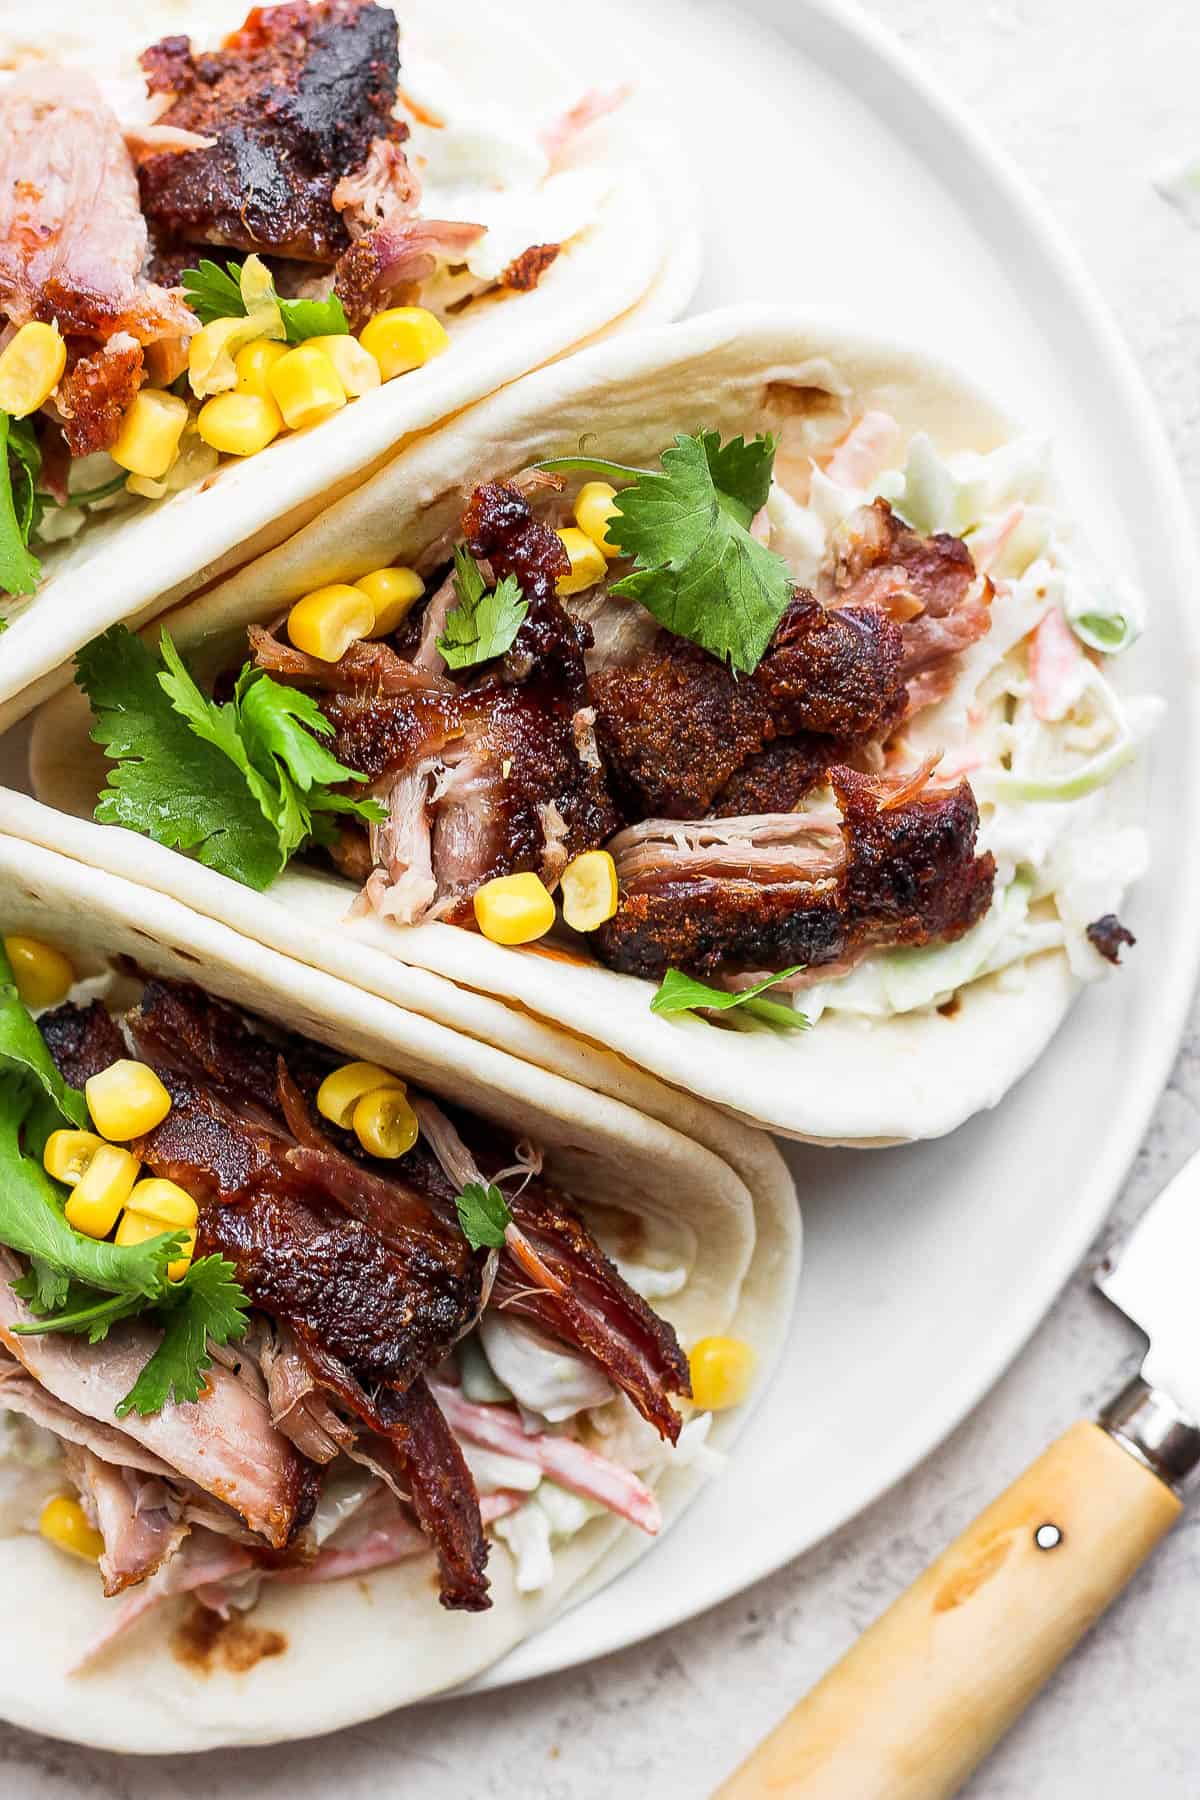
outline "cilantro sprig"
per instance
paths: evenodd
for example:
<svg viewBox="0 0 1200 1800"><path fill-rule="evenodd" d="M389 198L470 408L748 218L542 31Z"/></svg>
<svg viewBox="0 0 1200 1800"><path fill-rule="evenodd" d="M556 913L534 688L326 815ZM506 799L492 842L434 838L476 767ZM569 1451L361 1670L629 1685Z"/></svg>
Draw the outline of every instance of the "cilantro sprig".
<svg viewBox="0 0 1200 1800"><path fill-rule="evenodd" d="M481 663L505 653L511 646L528 612L528 605L514 576L506 576L490 592L477 562L461 544L454 549L455 585L459 603L447 613L443 632L436 646L449 667L456 670Z"/></svg>
<svg viewBox="0 0 1200 1800"><path fill-rule="evenodd" d="M239 264L231 263L224 269L210 259L202 259L197 268L184 270L181 278L185 300L204 325L221 318L247 317L248 310L241 289ZM349 334L349 325L340 299L334 294L323 300L281 298L271 285L270 296L281 312L288 343L296 344L310 337Z"/></svg>
<svg viewBox="0 0 1200 1800"><path fill-rule="evenodd" d="M629 483L617 492L608 535L635 564L634 569L610 586L610 593L637 600L670 631L700 645L744 674L754 671L765 652L794 589L788 563L750 535L751 522L768 497L777 445L774 437L734 438L723 444L717 431L680 435L661 455L661 473L583 456L550 459L537 466L559 472L596 471Z"/></svg>
<svg viewBox="0 0 1200 1800"><path fill-rule="evenodd" d="M28 548L29 540L39 520L41 504L36 485L41 470L41 457L31 423L0 411L0 591L15 596L31 594L36 590L41 576L41 564Z"/></svg>
<svg viewBox="0 0 1200 1800"><path fill-rule="evenodd" d="M494 1184L468 1183L456 1200L456 1207L461 1228L473 1250L501 1247L505 1241L505 1231L512 1218L511 1212L500 1189Z"/></svg>
<svg viewBox="0 0 1200 1800"><path fill-rule="evenodd" d="M334 785L366 778L342 765L321 740L334 732L311 695L280 684L247 663L236 681L233 698L221 705L203 695L165 630L161 635L158 658L127 628L118 624L85 647L77 657L76 681L89 697L94 717L92 735L114 766L95 812L98 820L136 830L167 846L194 853L202 863L258 890L266 889L301 848L333 838L332 814L346 814L373 822L385 817L382 805L333 791Z"/></svg>
<svg viewBox="0 0 1200 1800"><path fill-rule="evenodd" d="M20 1000L7 958L0 946L0 1243L29 1259L29 1271L13 1285L34 1314L34 1320L11 1327L16 1336L64 1332L85 1334L92 1344L103 1340L116 1321L142 1313L163 1328L163 1338L116 1409L117 1416L158 1411L173 1396L176 1402L199 1399L210 1364L209 1341L222 1345L245 1334L248 1300L236 1282L233 1266L217 1255L194 1261L181 1281L171 1281L167 1269L182 1247L184 1232L165 1232L140 1245L122 1246L83 1235L70 1225L64 1213L65 1190L45 1173L41 1157L50 1132L64 1125L86 1127L88 1116L84 1095L64 1082L35 1023Z"/></svg>
<svg viewBox="0 0 1200 1800"><path fill-rule="evenodd" d="M809 1021L805 1015L785 1004L760 998L766 990L800 971L805 965L797 965L772 975L747 989L735 992L715 988L677 969L669 969L650 1003L651 1011L663 1016L673 1016L697 1011L722 1012L741 1009L747 1016L781 1029L808 1029Z"/></svg>

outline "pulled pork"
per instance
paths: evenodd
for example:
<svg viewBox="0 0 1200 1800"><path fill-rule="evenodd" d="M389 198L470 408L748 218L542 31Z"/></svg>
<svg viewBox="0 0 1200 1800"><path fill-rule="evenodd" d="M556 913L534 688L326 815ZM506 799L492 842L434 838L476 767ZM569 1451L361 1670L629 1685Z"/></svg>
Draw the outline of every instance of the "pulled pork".
<svg viewBox="0 0 1200 1800"><path fill-rule="evenodd" d="M863 950L958 938L982 917L991 901L994 859L974 854L979 815L968 783L925 792L894 805L876 780L842 766L828 774L840 809L835 815L797 813L685 824L652 822L623 833L611 844L622 888L617 914L595 934L601 959L622 972L659 980L672 967L701 976L776 969L799 963L811 969L844 962Z"/></svg>
<svg viewBox="0 0 1200 1800"><path fill-rule="evenodd" d="M203 1402L110 1423L113 1408L155 1341L149 1325L126 1321L95 1347L57 1336L19 1337L5 1328L30 1316L9 1285L21 1267L0 1252L0 1387L6 1403L48 1425L73 1447L72 1476L106 1543L102 1567L109 1593L146 1581L148 1593L178 1591L163 1573L196 1529L197 1558L213 1532L243 1545L228 1573L276 1567L281 1553L292 1579L320 1579L413 1552L413 1519L437 1554L443 1605L474 1611L489 1605L483 1511L445 1404L445 1359L493 1298L534 1321L548 1338L589 1359L672 1442L681 1424L669 1395L689 1393L688 1364L673 1333L626 1284L564 1198L530 1176L500 1250L472 1250L459 1225L456 1201L467 1181L492 1179L513 1163L514 1147L475 1121L452 1122L430 1099L413 1095L423 1135L400 1165L371 1158L353 1133L333 1127L316 1112L316 1091L338 1057L304 1040L279 1033L182 983L150 979L123 1030L172 1095L171 1111L132 1148L154 1174L184 1184L199 1206L196 1253L227 1257L255 1310L258 1324L239 1350L220 1352ZM308 1532L325 1468L340 1455L366 1467L364 1494L392 1492L392 1510L361 1551L318 1552ZM43 1013L39 1028L64 1079L79 1085L125 1052L125 1037L102 1003ZM654 1499L639 1488L648 1528L653 1528ZM511 1507L492 1495L490 1517Z"/></svg>

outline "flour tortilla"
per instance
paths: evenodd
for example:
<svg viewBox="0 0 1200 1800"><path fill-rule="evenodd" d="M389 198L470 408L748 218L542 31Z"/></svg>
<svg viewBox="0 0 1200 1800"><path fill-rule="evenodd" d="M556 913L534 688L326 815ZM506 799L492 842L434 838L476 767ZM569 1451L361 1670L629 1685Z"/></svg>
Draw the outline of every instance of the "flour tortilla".
<svg viewBox="0 0 1200 1800"><path fill-rule="evenodd" d="M582 1200L615 1200L652 1218L684 1219L696 1238L693 1274L679 1295L657 1303L687 1345L710 1332L731 1331L755 1346L759 1390L768 1378L786 1329L799 1261L799 1215L783 1162L767 1140L687 1101L675 1106L676 1129L515 1058L257 945L179 902L0 833L0 930L32 932L69 950L82 976L125 954L149 972L190 979L285 1026L398 1070L423 1086L543 1145L549 1174ZM284 1634L287 1650L241 1674L197 1671L172 1655L168 1641L188 1601L167 1602L77 1677L63 1672L109 1614L94 1574L33 1536L0 1540L0 1577L11 1616L22 1623L0 1646L0 1712L23 1726L113 1750L160 1753L282 1740L346 1726L465 1680L652 1547L651 1539L609 1516L595 1520L556 1554L554 1583L541 1595L518 1595L507 1550L497 1543L488 1562L495 1605L483 1615L448 1614L437 1603L433 1562L425 1557L348 1582L265 1590L249 1624ZM674 1468L653 1479L669 1524L704 1480L693 1468ZM748 1414L745 1408L715 1418L711 1443L728 1449ZM704 1142L685 1134L702 1117Z"/></svg>
<svg viewBox="0 0 1200 1800"><path fill-rule="evenodd" d="M793 1137L863 1145L937 1136L998 1101L1040 1054L1070 1006L1077 984L1059 950L963 989L953 1018L926 1011L878 1022L827 1012L813 1032L788 1035L734 1033L696 1017L662 1018L649 1011L652 984L536 947L513 951L445 923L403 928L376 918L346 920L349 886L333 876L295 866L261 896L139 838L88 823L103 779L103 760L88 740L90 715L82 695L70 689L41 711L34 729L33 776L38 795L78 819L53 821L25 814L16 800L0 800L0 828L11 805L41 840L187 899L247 935L376 992L436 1011L437 997L409 998L417 968L508 1004L486 1015L490 1041L612 1093L620 1063L633 1064L744 1119ZM603 345L524 379L406 451L356 493L259 561L162 621L203 674L244 656L246 624L275 619L303 592L389 561L407 562L454 525L471 484L586 445L590 453L636 464L652 459L675 432L717 427L724 433L780 430L779 473L837 439L860 413L875 407L895 416L906 437L926 431L944 454L990 450L1018 435L1014 421L961 374L925 355L849 332L811 315L778 309L738 308ZM458 1016L459 1029L481 1029Z"/></svg>
<svg viewBox="0 0 1200 1800"><path fill-rule="evenodd" d="M672 317L686 305L699 274L699 238L686 181L675 191L678 163L665 128L636 92L613 116L590 127L563 165L609 173L613 181L594 224L565 247L532 293L489 296L450 321L451 348L422 368L386 384L311 430L285 435L255 457L228 461L202 486L122 514L93 514L77 538L38 551L47 577L32 600L3 602L11 622L0 646L0 730L56 687L55 671L81 644L117 620L136 625L283 541L357 486L412 439L515 378L606 332ZM404 0L400 10L402 73L406 45L450 70L468 93L540 117L571 104L588 84L509 8L500 20L485 0ZM59 4L19 10L0 24L0 70L37 52L46 61L81 62L99 75L128 63L161 32L192 32L198 42L212 43L245 15L242 0L224 0L218 9L176 4L120 5L105 14L102 45L79 27L77 8ZM668 171L672 171L670 233L666 212Z"/></svg>

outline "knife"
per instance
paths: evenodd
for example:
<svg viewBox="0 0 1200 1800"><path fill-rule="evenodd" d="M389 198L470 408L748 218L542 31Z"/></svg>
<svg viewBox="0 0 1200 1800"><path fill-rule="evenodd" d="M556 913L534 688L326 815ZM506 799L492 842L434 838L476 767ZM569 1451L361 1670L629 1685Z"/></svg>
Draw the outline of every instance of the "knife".
<svg viewBox="0 0 1200 1800"><path fill-rule="evenodd" d="M717 1792L716 1800L949 1800L1181 1516L1185 1483L1200 1464L1200 1316L1196 1280L1200 1264L1200 1159L1198 1154L1175 1176L1096 1277L1099 1288L1151 1341L1140 1373L1096 1417L1075 1423L902 1594Z"/></svg>

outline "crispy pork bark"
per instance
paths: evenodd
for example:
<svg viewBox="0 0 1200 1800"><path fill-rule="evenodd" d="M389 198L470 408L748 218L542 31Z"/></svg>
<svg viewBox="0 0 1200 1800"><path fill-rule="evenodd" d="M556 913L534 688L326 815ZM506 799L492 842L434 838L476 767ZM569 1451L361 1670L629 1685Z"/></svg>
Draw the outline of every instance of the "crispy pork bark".
<svg viewBox="0 0 1200 1800"><path fill-rule="evenodd" d="M600 959L619 971L658 980L672 967L703 976L839 963L865 948L907 947L960 936L981 918L991 901L994 859L974 853L979 814L968 782L889 803L887 786L844 766L829 771L841 813L767 815L754 818L634 827L612 842L623 889L618 913L591 937Z"/></svg>
<svg viewBox="0 0 1200 1800"><path fill-rule="evenodd" d="M833 736L848 744L884 737L905 710L901 630L890 618L870 608L829 612L810 595L797 590L762 661L750 677L740 677L708 652L663 631L636 664L604 670L591 678L597 736L615 794L629 822L646 818L695 818L707 812L744 765L773 740L801 733Z"/></svg>
<svg viewBox="0 0 1200 1800"><path fill-rule="evenodd" d="M398 27L394 12L369 0L318 0L256 9L218 52L194 55L187 37L168 37L144 52L141 59L151 93L169 96L171 104L157 123L216 138L210 148L161 152L142 159L140 173L142 208L159 245L206 243L329 265L351 246L351 234L333 195L340 180L366 165L376 139L400 141L407 129L393 118L399 70Z"/></svg>

